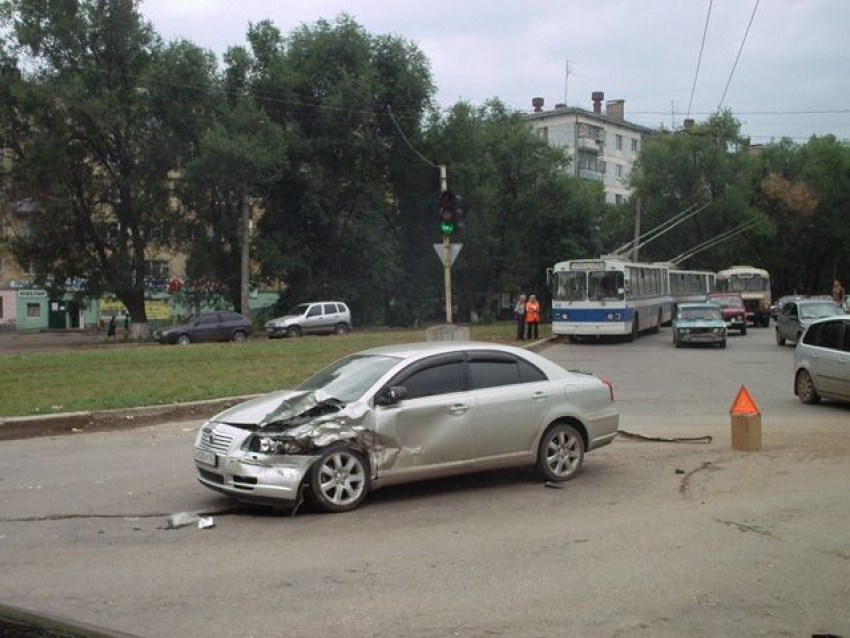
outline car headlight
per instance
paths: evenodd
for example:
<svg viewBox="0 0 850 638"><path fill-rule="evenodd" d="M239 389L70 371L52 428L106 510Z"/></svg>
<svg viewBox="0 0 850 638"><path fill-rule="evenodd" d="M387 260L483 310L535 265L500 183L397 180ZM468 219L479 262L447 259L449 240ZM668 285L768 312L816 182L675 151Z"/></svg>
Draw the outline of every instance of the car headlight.
<svg viewBox="0 0 850 638"><path fill-rule="evenodd" d="M689 334L690 330L686 328L683 328L679 329L679 334L684 335L685 335Z"/></svg>
<svg viewBox="0 0 850 638"><path fill-rule="evenodd" d="M258 451L261 453L273 455L287 455L300 454L304 452L304 448L291 438L285 438L281 439L268 437L255 437L249 443L248 448L253 451Z"/></svg>

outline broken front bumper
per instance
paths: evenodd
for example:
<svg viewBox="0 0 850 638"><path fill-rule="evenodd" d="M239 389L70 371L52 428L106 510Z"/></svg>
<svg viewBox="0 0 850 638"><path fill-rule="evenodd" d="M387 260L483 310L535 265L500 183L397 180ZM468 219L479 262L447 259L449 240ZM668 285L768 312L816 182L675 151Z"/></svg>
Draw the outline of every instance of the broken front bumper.
<svg viewBox="0 0 850 638"><path fill-rule="evenodd" d="M202 427L195 441L194 457L198 481L205 486L241 501L275 505L295 505L299 500L299 489L311 466L318 457L314 455L295 455L287 456L263 454L242 449L244 443L251 433L231 426L216 424Z"/></svg>

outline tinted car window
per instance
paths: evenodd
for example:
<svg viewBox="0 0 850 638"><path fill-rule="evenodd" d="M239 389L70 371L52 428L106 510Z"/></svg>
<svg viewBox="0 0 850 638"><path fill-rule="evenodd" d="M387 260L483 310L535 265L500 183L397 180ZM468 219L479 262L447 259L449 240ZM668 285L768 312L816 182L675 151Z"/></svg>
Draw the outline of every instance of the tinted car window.
<svg viewBox="0 0 850 638"><path fill-rule="evenodd" d="M838 349L840 330L840 322L836 321L831 321L822 324L819 336L816 345L826 348L834 349Z"/></svg>
<svg viewBox="0 0 850 638"><path fill-rule="evenodd" d="M336 304L337 310L337 312L342 313L346 312L346 307L342 304Z"/></svg>
<svg viewBox="0 0 850 638"><path fill-rule="evenodd" d="M320 315L322 311L321 306L320 304L311 307L307 314L307 317L311 317Z"/></svg>
<svg viewBox="0 0 850 638"><path fill-rule="evenodd" d="M224 312L220 313L222 320L227 321L238 321L242 319L241 315L234 312Z"/></svg>
<svg viewBox="0 0 850 638"><path fill-rule="evenodd" d="M469 370L471 386L474 389L480 389L492 387L516 384L520 382L520 373L518 363L514 360L489 360L483 359L469 362Z"/></svg>
<svg viewBox="0 0 850 638"><path fill-rule="evenodd" d="M850 352L850 321L844 321L844 328L843 345L842 350L846 352Z"/></svg>
<svg viewBox="0 0 850 638"><path fill-rule="evenodd" d="M463 391L463 363L459 355L448 357L440 357L416 364L410 370L403 373L388 385L395 386L399 385L407 388L407 394L406 399L411 399Z"/></svg>
<svg viewBox="0 0 850 638"><path fill-rule="evenodd" d="M324 304L324 314L335 314L336 312L336 304Z"/></svg>
<svg viewBox="0 0 850 638"><path fill-rule="evenodd" d="M521 382L525 383L543 381L549 380L544 373L536 367L529 363L523 360L519 360L519 366L520 370Z"/></svg>
<svg viewBox="0 0 850 638"><path fill-rule="evenodd" d="M214 313L210 314L200 315L198 323L201 324L212 324L218 322L218 315Z"/></svg>
<svg viewBox="0 0 850 638"><path fill-rule="evenodd" d="M807 330L804 336L803 341L806 345L817 345L819 338L822 324L814 324Z"/></svg>

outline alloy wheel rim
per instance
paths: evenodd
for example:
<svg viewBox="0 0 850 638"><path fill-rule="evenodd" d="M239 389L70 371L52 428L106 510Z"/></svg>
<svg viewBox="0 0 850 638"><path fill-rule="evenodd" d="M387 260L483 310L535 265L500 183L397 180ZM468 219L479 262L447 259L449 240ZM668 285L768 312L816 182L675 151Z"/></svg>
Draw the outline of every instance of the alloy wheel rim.
<svg viewBox="0 0 850 638"><path fill-rule="evenodd" d="M554 474L561 476L569 475L573 470L577 461L580 456L577 437L564 432L559 432L550 439L547 448L547 464Z"/></svg>
<svg viewBox="0 0 850 638"><path fill-rule="evenodd" d="M343 453L337 453L330 456L322 463L319 473L320 489L329 501L337 505L347 505L357 500L361 495L365 487L365 474L363 466L354 455Z"/></svg>

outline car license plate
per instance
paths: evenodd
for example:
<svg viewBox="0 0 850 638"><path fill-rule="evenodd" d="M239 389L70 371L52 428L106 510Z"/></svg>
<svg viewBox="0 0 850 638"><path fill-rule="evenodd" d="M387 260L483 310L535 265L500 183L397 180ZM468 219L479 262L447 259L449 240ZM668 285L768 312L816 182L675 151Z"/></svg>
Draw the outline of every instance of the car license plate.
<svg viewBox="0 0 850 638"><path fill-rule="evenodd" d="M217 465L217 456L214 451L207 450L200 448L195 448L194 453L194 458L196 461L216 467Z"/></svg>

